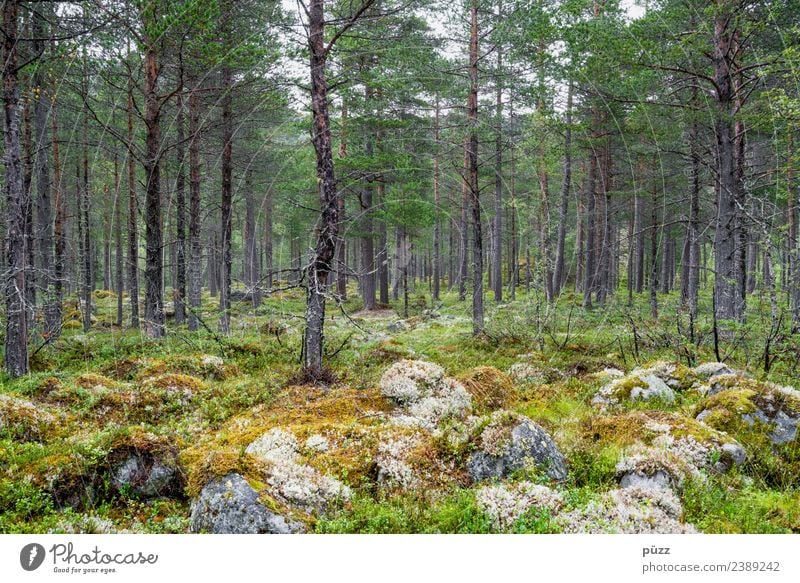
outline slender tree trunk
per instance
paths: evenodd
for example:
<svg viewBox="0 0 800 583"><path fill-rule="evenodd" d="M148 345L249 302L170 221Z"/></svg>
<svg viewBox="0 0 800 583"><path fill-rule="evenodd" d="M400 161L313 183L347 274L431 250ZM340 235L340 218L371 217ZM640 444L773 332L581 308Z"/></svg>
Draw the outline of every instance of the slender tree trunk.
<svg viewBox="0 0 800 583"><path fill-rule="evenodd" d="M389 303L389 263L387 226L385 220L380 220L378 225L379 243L380 248L377 257L379 301L382 306L387 306ZM385 185L382 180L378 185L379 198L382 204L385 200Z"/></svg>
<svg viewBox="0 0 800 583"><path fill-rule="evenodd" d="M201 307L201 298L202 278L201 273L202 251L202 229L200 213L200 168L201 162L199 149L200 145L200 105L196 78L192 78L192 90L189 95L189 180L190 190L189 229L190 259L188 265L188 291L190 311L188 321L188 329L195 332L199 325L197 314Z"/></svg>
<svg viewBox="0 0 800 583"><path fill-rule="evenodd" d="M145 332L148 337L157 338L166 335L163 295L162 225L160 171L161 152L160 135L160 120L161 106L158 91L158 79L160 71L159 58L154 44L156 39L147 39L144 65L145 77L145 108L146 148L144 164L146 180L146 200L145 204L146 240L145 289Z"/></svg>
<svg viewBox="0 0 800 583"><path fill-rule="evenodd" d="M248 168L245 179L245 227L244 231L245 255L244 261L245 281L248 290L250 294L253 307L258 308L261 302L261 296L259 282L260 278L257 246L255 201L253 195L252 170Z"/></svg>
<svg viewBox="0 0 800 583"><path fill-rule="evenodd" d="M52 338L60 322L53 322L52 316L54 309L53 305L56 300L53 266L53 237L52 189L48 159L49 147L47 117L51 108L49 84L43 67L37 67L33 75L34 93L34 118L36 149L35 168L37 195L36 248L38 252L38 265L41 275L44 292L45 340ZM34 54L43 54L45 49L45 40L47 33L47 25L43 15L38 9L31 12L33 38L32 48Z"/></svg>
<svg viewBox="0 0 800 583"><path fill-rule="evenodd" d="M274 243L273 238L273 198L272 191L270 188L265 196L265 216L264 239L265 271L265 280L267 289L272 290L274 283L274 252L273 247Z"/></svg>
<svg viewBox="0 0 800 583"><path fill-rule="evenodd" d="M596 255L595 249L597 236L596 233L596 159L594 153L590 151L589 166L587 180L586 196L587 202L587 233L585 245L585 272L584 297L583 304L585 308L590 309L592 306L592 294L594 290L595 283L596 265L595 261Z"/></svg>
<svg viewBox="0 0 800 583"><path fill-rule="evenodd" d="M717 143L717 213L714 243L715 275L714 279L716 316L718 320L737 320L742 311L739 307L741 296L739 288L739 269L737 263L737 217L736 202L739 196L738 191L733 120L732 43L732 31L733 21L730 14L721 13L715 17L713 42L714 48L712 57L717 101L715 132Z"/></svg>
<svg viewBox="0 0 800 583"><path fill-rule="evenodd" d="M495 302L502 302L503 287L502 282L502 222L503 208L502 199L503 141L502 125L503 117L503 107L502 100L503 94L502 77L502 46L498 45L496 49L497 57L495 131L495 170L494 183L495 189L492 252L492 284ZM499 9L502 15L502 2Z"/></svg>
<svg viewBox="0 0 800 583"><path fill-rule="evenodd" d="M573 86L571 80L568 86L564 141L564 154L562 184L560 194L559 217L556 254L552 288L556 295L560 294L564 284L565 274L565 248L571 180L571 147L572 135L571 130L572 114Z"/></svg>
<svg viewBox="0 0 800 583"><path fill-rule="evenodd" d="M29 330L34 326L36 311L36 249L32 189L35 157L31 119L31 105L28 100L24 100L23 115L23 144L24 148L23 169L23 187L25 226L24 225L26 277L25 304Z"/></svg>
<svg viewBox="0 0 800 583"><path fill-rule="evenodd" d="M635 274L635 285L634 289L637 294L642 293L644 288L644 279L645 267L644 263L645 245L644 212L643 207L644 203L640 192L640 188L637 188L634 197L635 211L634 230L636 243L635 260L634 264ZM643 175L643 165L639 165L641 175Z"/></svg>
<svg viewBox="0 0 800 583"><path fill-rule="evenodd" d="M471 11L470 48L469 52L470 64L470 89L467 105L467 114L470 130L467 153L469 173L469 192L471 200L474 237L473 238L473 334L482 333L484 326L483 281L483 248L478 176L478 33L478 0L471 0Z"/></svg>
<svg viewBox="0 0 800 583"><path fill-rule="evenodd" d="M91 205L89 166L89 157L88 142L89 138L88 123L88 115L84 110L82 114L83 122L83 145L82 149L83 181L80 190L79 207L80 211L79 220L83 223L82 238L83 286L82 290L84 309L83 331L88 332L91 327L92 301L93 281L91 231L91 223L90 219ZM84 99L88 100L88 73L86 59L86 51L84 47L83 56L82 95Z"/></svg>
<svg viewBox="0 0 800 583"><path fill-rule="evenodd" d="M53 229L54 257L53 268L53 302L47 306L45 315L47 335L50 340L57 338L61 332L65 271L66 236L65 231L66 210L61 181L61 166L59 144L59 136L56 104L54 101L51 115L52 121L53 175L53 194L55 210L55 219Z"/></svg>
<svg viewBox="0 0 800 583"><path fill-rule="evenodd" d="M438 92L435 99L434 134L434 171L433 180L435 220L434 224L433 241L433 276L432 297L433 301L440 301L440 282L441 278L440 265L441 259L440 255L441 243L441 222L440 215L441 211L440 172L440 102Z"/></svg>
<svg viewBox="0 0 800 583"><path fill-rule="evenodd" d="M219 304L220 312L220 329L223 335L230 334L230 304L232 256L231 249L232 227L232 145L233 137L232 98L233 78L231 68L225 64L222 68L222 130L223 138L222 161L221 218L221 236L222 240L221 257L221 271ZM223 20L227 19L230 15L224 15Z"/></svg>
<svg viewBox="0 0 800 583"><path fill-rule="evenodd" d="M133 80L131 76L128 81L128 107L127 112L128 136L128 199L129 203L128 212L128 262L129 270L128 281L129 295L131 307L131 328L139 328L139 291L138 268L138 206L136 184L135 161L135 136L133 126L134 99L133 94Z"/></svg>
<svg viewBox="0 0 800 583"><path fill-rule="evenodd" d="M651 208L651 234L650 249L651 247L650 280L649 285L650 297L651 317L655 320L658 316L658 301L657 297L658 279L658 219L657 215L658 203L658 190L654 181L652 193Z"/></svg>
<svg viewBox="0 0 800 583"><path fill-rule="evenodd" d="M186 309L185 305L186 299L186 212L185 189L185 136L184 125L185 121L183 97L183 73L182 68L178 76L180 84L176 98L177 117L176 121L177 129L177 139L176 156L177 160L176 193L176 260L175 264L176 276L176 283L174 291L175 323L180 326L185 320Z"/></svg>
<svg viewBox="0 0 800 583"><path fill-rule="evenodd" d="M312 140L316 155L316 170L319 188L320 208L320 218L317 229L317 241L306 275L307 296L306 303L306 325L303 350L303 369L310 378L320 378L323 372L323 359L325 299L340 226L340 207L334 170L327 94L328 90L325 67L327 54L324 36L325 30L324 0L311 0L308 6L308 38L310 53L311 99L313 119Z"/></svg>
<svg viewBox="0 0 800 583"><path fill-rule="evenodd" d="M797 192L795 181L794 156L794 129L790 123L787 133L787 171L786 175L787 189L787 217L788 231L787 235L788 259L788 287L792 317L792 332L796 333L800 327L800 278L798 278L798 255L797 251L798 239Z"/></svg>
<svg viewBox="0 0 800 583"><path fill-rule="evenodd" d="M20 153L19 96L17 61L18 0L6 0L3 5L3 46L4 66L2 71L4 111L4 151L6 194L5 273L4 277L6 317L5 346L5 369L9 376L17 377L28 373L28 351L27 347L28 333L25 306L25 232L24 197Z"/></svg>
<svg viewBox="0 0 800 583"><path fill-rule="evenodd" d="M117 297L117 306L116 325L121 328L123 324L124 260L123 251L122 220L122 214L120 185L119 158L118 154L115 150L114 157L114 219L115 257L115 285Z"/></svg>
<svg viewBox="0 0 800 583"><path fill-rule="evenodd" d="M464 150L465 148L463 171L463 177L461 186L462 196L461 204L460 233L460 247L458 283L459 283L458 296L459 301L465 301L469 253L468 248L468 223L470 199L469 198L469 178L468 140L465 140Z"/></svg>

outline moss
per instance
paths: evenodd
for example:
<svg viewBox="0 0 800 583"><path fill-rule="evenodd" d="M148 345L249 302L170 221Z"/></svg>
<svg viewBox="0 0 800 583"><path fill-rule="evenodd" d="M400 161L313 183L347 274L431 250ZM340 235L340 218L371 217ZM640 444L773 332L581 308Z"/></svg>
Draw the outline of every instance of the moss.
<svg viewBox="0 0 800 583"><path fill-rule="evenodd" d="M101 375L93 373L84 373L77 376L74 381L77 386L88 389L96 387L112 388L118 385L117 383L111 379Z"/></svg>
<svg viewBox="0 0 800 583"><path fill-rule="evenodd" d="M613 385L612 396L621 401L629 399L632 391L636 388L647 388L647 383L638 376L634 375L630 375L626 377L612 381Z"/></svg>
<svg viewBox="0 0 800 583"><path fill-rule="evenodd" d="M203 382L195 377L184 374L177 374L169 373L147 378L143 382L143 387L153 387L166 390L175 391L188 391L192 393L196 393L201 391L205 388Z"/></svg>
<svg viewBox="0 0 800 583"><path fill-rule="evenodd" d="M60 426L58 416L29 401L5 394L0 394L0 436L6 436L21 441L40 441L45 440L53 436Z"/></svg>
<svg viewBox="0 0 800 583"><path fill-rule="evenodd" d="M676 438L689 437L704 445L720 445L734 441L731 437L721 433L694 419L672 412L652 410L636 410L621 414L597 417L586 420L583 427L583 438L593 442L622 447L632 445L639 442L649 445L657 436L667 433Z"/></svg>
<svg viewBox="0 0 800 583"><path fill-rule="evenodd" d="M512 381L506 374L491 366L484 366L473 369L457 378L464 386L470 394L477 413L487 412L506 407L518 400L519 396Z"/></svg>

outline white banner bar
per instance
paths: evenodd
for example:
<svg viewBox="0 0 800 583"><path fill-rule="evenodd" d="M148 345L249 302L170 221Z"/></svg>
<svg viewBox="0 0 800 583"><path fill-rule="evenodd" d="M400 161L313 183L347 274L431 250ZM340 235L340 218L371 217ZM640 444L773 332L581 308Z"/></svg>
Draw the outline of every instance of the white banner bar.
<svg viewBox="0 0 800 583"><path fill-rule="evenodd" d="M600 535L105 535L1 535L0 540L0 582L31 581L97 580L118 582L169 581L321 581L325 583L373 581L450 582L459 581L553 581L570 580L627 582L632 581L742 581L765 582L800 581L800 538L793 535L676 535L648 536Z"/></svg>

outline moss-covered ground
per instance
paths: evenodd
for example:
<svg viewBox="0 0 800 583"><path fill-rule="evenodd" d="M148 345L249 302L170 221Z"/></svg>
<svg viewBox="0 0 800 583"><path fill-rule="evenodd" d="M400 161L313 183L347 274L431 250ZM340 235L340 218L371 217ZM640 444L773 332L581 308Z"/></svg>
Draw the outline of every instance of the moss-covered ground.
<svg viewBox="0 0 800 583"><path fill-rule="evenodd" d="M707 426L693 419L706 406L717 429L736 431L729 410L748 410L755 390L749 386L707 398L688 388L678 391L675 403L633 403L617 411L600 411L589 403L603 383L602 370L612 367L626 371L658 360L689 365L717 360L709 321L701 317L691 343L676 296L660 296L662 318L653 322L644 296L587 312L580 305L580 298L567 291L554 308L520 291L516 301L488 308L486 334L474 338L467 304L449 293L434 307L427 288L412 293L411 313L402 326L391 326L403 311L399 303L374 314L363 312L357 298L328 309L326 361L336 381L329 387L304 386L298 376L304 295L300 290L275 293L257 309L245 302L234 303L231 336L222 338L206 329L192 334L172 321L165 339L149 340L136 330L115 327L116 297L112 292L95 293L93 330L83 333L77 303L68 304L62 337L44 348L35 343L31 375L18 379L0 378L0 533L132 530L151 533L187 532L190 500L210 477L234 470L255 475L243 448L270 427L289 427L300 441L317 432L356 444L307 459L314 467L347 483L355 490L352 501L308 521L308 528L320 532L491 532L490 522L477 506L474 489L458 477L440 489L401 492L377 490L371 480L370 417L390 407L376 388L382 372L393 362L407 357L435 362L466 386L478 407L501 405L534 419L550 433L568 460L570 478L564 488L566 507L582 505L615 485L615 466L624 447L648 439L647 422L672 422L678 432L703 440ZM686 520L705 532L800 532L800 459L797 443L779 450L757 436L743 439L750 458L743 466L700 482L689 481L680 492ZM729 365L750 372L755 384L766 379L789 386L796 376L800 339L788 334L771 343L771 371L763 372L763 349L770 325L755 314L747 325L732 329L719 348ZM111 488L108 468L122 453L132 449L168 456L182 473L184 490L168 498L144 500ZM547 514L529 512L516 521L513 532L557 532ZM217 330L216 298L204 296L202 318L211 330ZM526 363L538 376L529 380L510 379L505 373L516 363ZM702 297L700 313L711 313L710 298Z"/></svg>

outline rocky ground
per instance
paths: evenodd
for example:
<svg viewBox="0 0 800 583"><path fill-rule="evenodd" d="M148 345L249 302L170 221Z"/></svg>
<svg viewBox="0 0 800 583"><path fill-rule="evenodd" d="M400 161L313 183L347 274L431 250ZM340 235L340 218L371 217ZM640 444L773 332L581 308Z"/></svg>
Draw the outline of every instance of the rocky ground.
<svg viewBox="0 0 800 583"><path fill-rule="evenodd" d="M655 361L628 368L606 357L576 356L572 368L551 366L553 359L527 346L481 347L446 343L464 322L430 315L410 321L383 315L359 319L372 332L353 348L337 382L325 387L292 383L290 360L278 355L291 337L291 330L265 330L260 341L234 341L219 355L189 344L156 358L152 345L107 353L90 338L71 338L67 347L97 356L82 360L82 371L48 369L23 381L5 383L0 396L0 529L4 532L198 532L221 533L374 532L569 532L594 533L800 532L800 392L713 361L690 367L673 362ZM412 339L422 336L431 343L415 345Z"/></svg>

